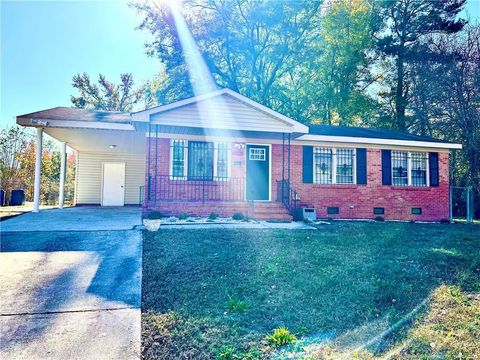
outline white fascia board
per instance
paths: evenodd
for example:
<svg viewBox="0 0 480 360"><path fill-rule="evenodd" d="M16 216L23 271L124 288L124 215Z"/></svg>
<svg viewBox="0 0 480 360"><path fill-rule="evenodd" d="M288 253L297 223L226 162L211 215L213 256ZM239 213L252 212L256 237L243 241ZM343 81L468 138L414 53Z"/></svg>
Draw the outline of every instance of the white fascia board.
<svg viewBox="0 0 480 360"><path fill-rule="evenodd" d="M61 120L57 120L34 118L22 118L17 117L17 124L19 125L31 127L42 127L46 128L50 127L69 128L79 128L94 129L117 130L124 130L131 131L135 130L132 124L119 123L99 122L81 121Z"/></svg>
<svg viewBox="0 0 480 360"><path fill-rule="evenodd" d="M420 141L402 140L374 138L351 137L339 136L315 135L307 134L299 137L294 140L299 141L310 141L329 142L354 143L384 145L409 146L418 147L440 148L443 149L463 149L461 144L446 143L436 142Z"/></svg>
<svg viewBox="0 0 480 360"><path fill-rule="evenodd" d="M150 118L150 115L163 112L197 102L221 95L226 94L236 99L249 105L254 108L267 114L283 122L292 127L292 132L303 133L309 133L309 127L300 123L265 106L238 93L226 88L218 90L209 93L193 97L170 104L149 109L137 112L131 114L133 121L145 122L149 122Z"/></svg>

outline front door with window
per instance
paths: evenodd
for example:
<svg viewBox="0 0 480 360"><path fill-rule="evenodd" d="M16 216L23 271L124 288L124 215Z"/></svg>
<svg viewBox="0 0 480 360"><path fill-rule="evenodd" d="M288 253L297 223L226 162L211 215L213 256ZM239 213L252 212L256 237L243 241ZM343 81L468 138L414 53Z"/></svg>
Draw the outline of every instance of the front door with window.
<svg viewBox="0 0 480 360"><path fill-rule="evenodd" d="M270 173L269 164L269 146L263 145L246 145L246 196L247 200L269 200L270 191L269 190L269 171Z"/></svg>

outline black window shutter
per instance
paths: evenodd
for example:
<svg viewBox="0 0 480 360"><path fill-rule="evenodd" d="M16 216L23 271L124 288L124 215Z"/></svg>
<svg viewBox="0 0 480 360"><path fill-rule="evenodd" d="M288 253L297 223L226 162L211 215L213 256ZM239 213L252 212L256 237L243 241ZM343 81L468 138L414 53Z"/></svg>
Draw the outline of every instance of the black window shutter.
<svg viewBox="0 0 480 360"><path fill-rule="evenodd" d="M390 185L392 184L391 163L391 150L382 150L382 184L385 185Z"/></svg>
<svg viewBox="0 0 480 360"><path fill-rule="evenodd" d="M303 172L302 170L303 178L303 183L313 183L313 146L303 146Z"/></svg>
<svg viewBox="0 0 480 360"><path fill-rule="evenodd" d="M357 148L356 151L356 180L357 184L367 184L367 165L366 148Z"/></svg>
<svg viewBox="0 0 480 360"><path fill-rule="evenodd" d="M430 182L430 186L439 186L439 172L438 157L438 153L436 152L430 152L429 155L429 162Z"/></svg>

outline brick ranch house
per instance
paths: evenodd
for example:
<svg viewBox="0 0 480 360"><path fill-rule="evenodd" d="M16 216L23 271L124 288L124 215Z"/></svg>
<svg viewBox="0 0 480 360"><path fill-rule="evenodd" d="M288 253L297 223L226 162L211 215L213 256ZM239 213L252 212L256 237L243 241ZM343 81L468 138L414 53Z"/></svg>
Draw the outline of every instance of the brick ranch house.
<svg viewBox="0 0 480 360"><path fill-rule="evenodd" d="M141 205L145 211L157 210L167 215L185 212L194 215L207 215L214 212L227 217L239 211L257 219L291 219L291 212L301 207L314 207L319 218L365 219L381 216L386 219L436 221L449 218L449 152L462 146L433 138L380 129L315 125L306 126L228 89L222 90L134 113L104 112L60 107L18 116L18 125L37 127L37 165L41 159L41 143L43 131L62 143L63 155L66 144L77 152L75 204L108 206ZM38 212L40 166L36 168L35 208ZM64 204L61 190L60 207Z"/></svg>

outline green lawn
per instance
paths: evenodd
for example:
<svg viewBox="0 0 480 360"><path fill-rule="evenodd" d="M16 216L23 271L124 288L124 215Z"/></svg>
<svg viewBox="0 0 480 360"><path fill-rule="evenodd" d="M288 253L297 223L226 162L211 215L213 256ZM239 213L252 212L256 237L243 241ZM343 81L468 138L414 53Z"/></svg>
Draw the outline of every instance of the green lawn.
<svg viewBox="0 0 480 360"><path fill-rule="evenodd" d="M464 358L480 356L480 252L480 226L460 224L451 225L429 224L336 222L313 230L165 230L155 233L144 233L142 325L143 357L148 358L208 359L263 358L270 356L281 358L337 358L342 356L364 358L385 355L416 359L420 357ZM276 348L265 337L281 326L287 327L298 339L294 344ZM457 349L465 349L459 357Z"/></svg>

